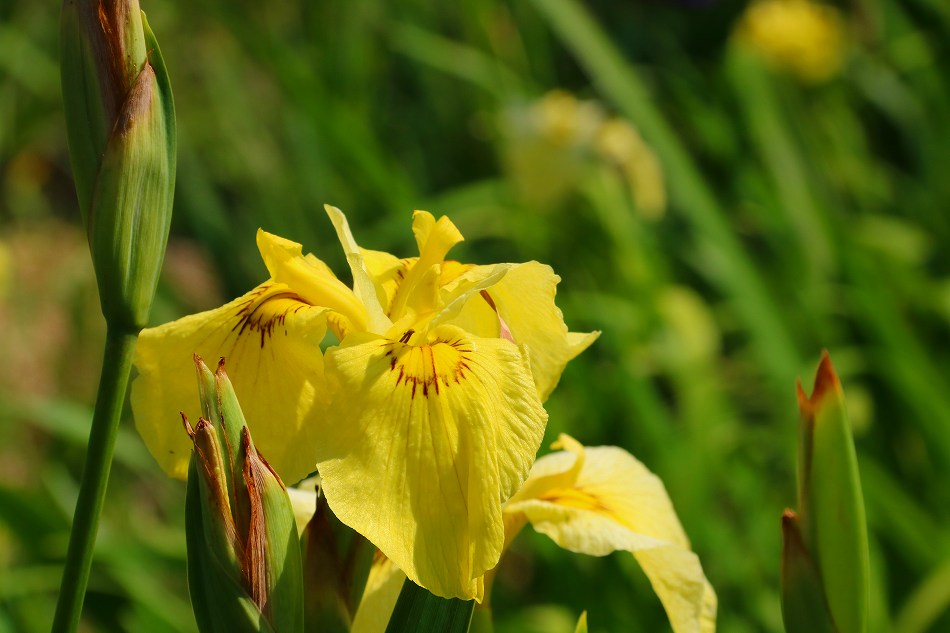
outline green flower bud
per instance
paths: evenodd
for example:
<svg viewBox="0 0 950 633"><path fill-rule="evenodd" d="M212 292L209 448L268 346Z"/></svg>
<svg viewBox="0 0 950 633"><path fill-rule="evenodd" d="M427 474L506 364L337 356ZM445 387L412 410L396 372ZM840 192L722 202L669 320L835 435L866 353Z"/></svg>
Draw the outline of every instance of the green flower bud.
<svg viewBox="0 0 950 633"><path fill-rule="evenodd" d="M176 141L174 106L167 72L158 45L136 0L65 0L61 18L62 88L72 166L80 206L95 267L103 312L109 324L135 333L144 326L159 277L169 230L175 179Z"/></svg>
<svg viewBox="0 0 950 633"><path fill-rule="evenodd" d="M803 600L814 602L819 591L830 619L829 630L841 633L864 633L867 629L869 580L868 541L863 499L855 450L845 407L844 395L828 355L824 352L817 372L813 393L809 399L799 383L798 396L801 419L799 446L799 509L797 521L789 510L783 520L784 541L783 598L786 626L789 633L820 631L815 621L808 621L809 626L797 629Z"/></svg>
<svg viewBox="0 0 950 633"><path fill-rule="evenodd" d="M212 416L213 421L202 417L193 429L183 415L185 427L194 444L194 453L190 464L186 508L189 587L198 627L202 633L239 633L248 632L301 633L303 629L303 583L300 548L292 506L286 490L279 477L255 448L222 361L214 374L195 356L203 413Z"/></svg>

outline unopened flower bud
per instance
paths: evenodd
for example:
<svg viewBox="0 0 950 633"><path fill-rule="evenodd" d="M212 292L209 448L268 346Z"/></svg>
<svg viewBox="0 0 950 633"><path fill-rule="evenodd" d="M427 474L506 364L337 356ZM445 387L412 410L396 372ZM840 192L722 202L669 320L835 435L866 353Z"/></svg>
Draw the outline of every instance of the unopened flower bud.
<svg viewBox="0 0 950 633"><path fill-rule="evenodd" d="M214 374L196 357L203 413L210 414L214 421L202 417L193 429L185 418L185 426L194 443L194 452L190 466L186 507L189 586L198 627L202 633L249 632L299 633L303 631L303 584L300 549L293 509L285 487L279 477L255 448L222 362Z"/></svg>
<svg viewBox="0 0 950 633"><path fill-rule="evenodd" d="M797 516L789 510L783 520L784 545L783 586L783 608L788 633L819 631L816 621L810 620L799 626L802 599L815 601L814 595L820 591L830 619L830 631L864 633L867 629L867 618L869 583L868 543L864 505L854 445L845 407L844 395L828 355L824 353L817 372L813 393L809 398L799 384L798 396L801 419L799 453L799 508ZM811 583L812 587L803 587L801 583Z"/></svg>
<svg viewBox="0 0 950 633"><path fill-rule="evenodd" d="M175 177L176 141L174 108L168 75L158 45L136 0L65 0L61 21L62 89L74 178L98 282L103 313L109 324L135 333L144 326L159 277L169 230Z"/></svg>

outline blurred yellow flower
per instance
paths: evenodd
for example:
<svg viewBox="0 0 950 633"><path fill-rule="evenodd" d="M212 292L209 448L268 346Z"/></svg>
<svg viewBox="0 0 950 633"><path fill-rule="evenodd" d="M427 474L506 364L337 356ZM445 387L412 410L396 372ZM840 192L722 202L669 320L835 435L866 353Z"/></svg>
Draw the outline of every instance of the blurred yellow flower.
<svg viewBox="0 0 950 633"><path fill-rule="evenodd" d="M131 392L137 427L157 461L173 476L185 475L188 453L174 420L177 411L198 397L188 366L193 353L209 358L225 356L257 445L285 480L296 481L317 467L329 506L339 519L365 536L414 581L438 595L481 599L481 576L497 564L505 540L501 506L523 483L539 446L547 417L541 403L555 386L566 363L592 343L598 334L569 333L553 300L559 279L549 267L534 263L475 266L444 260L449 250L463 238L451 221L418 210L412 220L420 256L407 259L359 248L341 211L327 206L355 282L352 289L338 280L326 265L294 242L260 231L257 243L271 279L223 307L142 332L136 353L137 378ZM322 353L320 346L328 327L341 342Z"/></svg>
<svg viewBox="0 0 950 633"><path fill-rule="evenodd" d="M658 219L664 214L666 206L666 194L663 176L659 160L634 127L624 119L615 118L606 122L598 131L597 148L601 156L613 162L622 170L633 196L637 210L648 219Z"/></svg>
<svg viewBox="0 0 950 633"><path fill-rule="evenodd" d="M666 204L666 194L661 166L655 154L629 122L620 118L609 118L601 104L593 100L583 100L566 91L553 90L526 106L509 110L505 126L510 141L506 156L509 168L521 193L533 204L543 208L552 206L578 186L591 167L600 168L607 167L619 169L630 189L637 211L650 220L662 217Z"/></svg>
<svg viewBox="0 0 950 633"><path fill-rule="evenodd" d="M845 50L845 38L843 21L839 10L832 6L809 0L760 0L750 4L740 21L737 33L738 38L776 67L793 73L805 81L818 82L828 79L837 73L842 66Z"/></svg>

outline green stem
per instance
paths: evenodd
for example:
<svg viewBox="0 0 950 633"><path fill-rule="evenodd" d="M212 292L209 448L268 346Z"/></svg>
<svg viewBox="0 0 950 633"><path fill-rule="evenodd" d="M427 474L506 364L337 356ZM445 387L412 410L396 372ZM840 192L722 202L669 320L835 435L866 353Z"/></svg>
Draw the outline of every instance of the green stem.
<svg viewBox="0 0 950 633"><path fill-rule="evenodd" d="M115 442L131 368L132 355L137 335L108 328L98 394L87 449L87 455L74 517L60 592L52 629L53 633L71 633L77 630L91 567L93 551L113 457Z"/></svg>

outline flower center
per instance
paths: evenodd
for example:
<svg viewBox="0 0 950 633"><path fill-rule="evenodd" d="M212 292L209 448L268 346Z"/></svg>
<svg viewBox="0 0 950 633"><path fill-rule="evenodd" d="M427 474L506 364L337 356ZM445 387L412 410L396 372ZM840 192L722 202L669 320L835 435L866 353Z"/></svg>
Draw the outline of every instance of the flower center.
<svg viewBox="0 0 950 633"><path fill-rule="evenodd" d="M471 343L462 339L448 340L437 339L431 343L423 345L410 345L406 343L412 333L411 329L399 342L389 342L384 345L387 349L385 356L390 358L390 371L396 375L396 386L411 389L411 398L420 395L427 398L431 394L438 395L442 389L458 384L467 377L466 372L471 371L471 355L474 351Z"/></svg>
<svg viewBox="0 0 950 633"><path fill-rule="evenodd" d="M563 488L550 490L538 498L560 506L592 511L604 513L609 510L602 501L596 496L580 488Z"/></svg>

